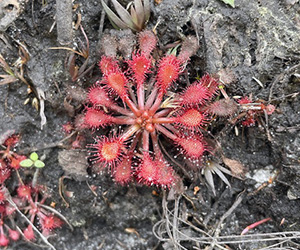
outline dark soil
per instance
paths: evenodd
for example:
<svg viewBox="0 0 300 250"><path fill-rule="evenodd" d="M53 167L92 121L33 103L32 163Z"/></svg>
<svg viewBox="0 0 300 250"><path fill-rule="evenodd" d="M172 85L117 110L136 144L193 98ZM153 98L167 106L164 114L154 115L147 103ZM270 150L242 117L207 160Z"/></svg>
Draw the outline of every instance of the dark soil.
<svg viewBox="0 0 300 250"><path fill-rule="evenodd" d="M248 234L293 231L300 231L300 66L300 5L298 1L287 0L255 1L237 0L235 9L218 0L189 1L181 0L163 0L158 4L151 3L151 18L147 28L152 28L159 22L156 30L161 48L188 35L196 35L199 39L201 47L188 66L190 82L206 72L213 74L224 68L229 69L234 73L236 81L225 88L229 96L252 96L253 100L261 99L276 106L276 110L264 125L247 128L239 126L226 126L228 118L219 120L213 133L221 144L225 157L241 162L248 172L243 180L227 176L233 188L229 188L215 175L216 197L198 172L194 173L192 179L184 178L185 192L179 203L180 217L212 235L221 218L241 195L241 202L227 217L219 228L219 235L239 235L246 226L268 217L273 219L252 230ZM18 43L23 43L29 51L30 59L25 66L24 76L34 89L39 89L45 93L45 114L47 121L41 130L40 113L30 105L36 94L27 94L27 86L20 81L0 86L0 136L11 129L23 136L16 151L27 154L36 149L40 156L45 155L46 166L41 172L39 183L47 186L53 195L49 202L55 202L57 210L63 214L75 228L73 232L66 226L56 231L56 236L48 240L57 249L154 249L175 249L171 242L160 242L152 232L153 225L162 219L162 191L153 187L144 187L132 184L127 187L115 185L108 174L94 175L89 167L86 173L64 180L65 189L73 193L72 197L65 197L69 205L68 209L58 193L59 178L65 174L58 161L58 155L64 149L51 145L66 137L61 126L72 119L64 104L64 99L68 94L71 86L86 87L91 86L99 73L96 67L76 82L72 82L64 63L69 51L48 49L58 46L56 30L51 28L55 21L56 5L54 0L42 1L19 1L19 13L6 25L2 24L7 9L0 10L0 52L10 66L18 59ZM74 22L82 14L81 23L88 37L90 46L90 56L89 66L100 59L99 26L102 8L99 1L74 1ZM227 244L232 249L260 249L279 241ZM8 249L40 249L37 245L21 241L10 245ZM289 246L297 249L300 245L299 239L293 239L278 247L285 249ZM74 31L74 49L79 40L85 41L80 29ZM181 244L190 249L197 245L191 240L182 240ZM104 31L113 28L105 18ZM185 232L192 237L202 237L201 233ZM97 186L94 195L87 184ZM197 249L204 249L208 244L199 244ZM21 173L30 180L32 173ZM193 193L196 186L201 187L199 192ZM24 105L26 98L30 98L29 104ZM172 199L167 206L173 208ZM270 177L274 177L272 183L268 183ZM39 238L35 243L43 245Z"/></svg>

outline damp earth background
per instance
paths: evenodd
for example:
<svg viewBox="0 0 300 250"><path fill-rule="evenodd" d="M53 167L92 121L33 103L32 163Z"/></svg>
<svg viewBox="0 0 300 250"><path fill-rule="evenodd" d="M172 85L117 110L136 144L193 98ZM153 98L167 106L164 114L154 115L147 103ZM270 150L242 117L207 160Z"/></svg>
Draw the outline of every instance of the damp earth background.
<svg viewBox="0 0 300 250"><path fill-rule="evenodd" d="M300 84L300 11L299 1L287 0L256 1L236 0L235 9L218 0L202 1L164 0L159 3L151 3L151 17L147 27L152 28L158 21L157 36L162 46L178 40L184 35L197 35L200 42L200 48L189 64L188 69L192 76L202 75L207 72L213 74L224 68L232 70L237 80L225 89L230 96L247 96L251 94L255 99L270 100L277 110L267 119L271 140L268 140L265 130L257 127L245 128L237 127L239 134L233 128L228 130L219 139L226 157L237 160L247 168L246 179L242 180L227 176L232 186L230 191L218 177L214 178L216 189L215 197L204 181L197 178L185 181L185 193L187 197L193 197L194 208L187 199L181 197L181 203L191 222L195 222L195 218L205 220L208 228L213 226L231 206L242 191L246 193L242 201L224 222L220 235L239 235L244 228L252 223L268 217L273 219L248 233L267 233L285 231L300 231L300 104L299 100ZM12 129L23 136L17 150L21 151L30 148L37 148L39 155L45 155L46 167L42 170L39 181L51 190L52 196L50 200L56 203L56 209L62 213L75 228L72 233L66 225L56 231L57 235L49 240L56 249L154 249L172 249L158 240L153 234L151 227L161 219L161 208L162 192L154 187L130 186L124 187L114 184L109 175L93 175L88 168L89 175L84 173L77 178L65 179L63 184L74 196L66 198L70 205L67 209L58 192L59 179L64 173L58 160L61 148L42 149L46 145L62 140L65 136L61 126L71 120L63 105L69 84L85 86L90 86L95 81L91 73L77 83L71 83L64 65L68 52L63 50L48 50L58 46L55 27L50 33L55 17L55 1L20 1L18 14L7 24L3 23L4 9L0 13L0 51L10 65L18 58L17 42L24 42L30 54L30 59L26 65L25 77L46 93L45 110L47 122L41 130L39 113L30 105L23 105L27 97L27 87L20 82L0 86L0 134ZM74 13L74 22L78 13L82 16L81 23L87 35L90 45L90 66L99 60L99 25L102 9L100 1L89 1L83 0L73 2L78 5ZM258 176L265 182L275 173L279 174L273 183L250 195L259 185ZM7 249L38 249L38 247L21 241L10 245ZM243 249L253 249L263 247L257 243L244 244ZM79 37L84 40L80 29L74 32L74 42ZM96 186L96 197L85 182ZM104 30L112 29L110 23L105 19ZM195 195L194 186L200 187L200 191ZM184 242L187 248L191 247L188 242ZM155 189L158 195L152 194ZM284 223L279 225L284 217ZM232 245L233 249L238 245Z"/></svg>

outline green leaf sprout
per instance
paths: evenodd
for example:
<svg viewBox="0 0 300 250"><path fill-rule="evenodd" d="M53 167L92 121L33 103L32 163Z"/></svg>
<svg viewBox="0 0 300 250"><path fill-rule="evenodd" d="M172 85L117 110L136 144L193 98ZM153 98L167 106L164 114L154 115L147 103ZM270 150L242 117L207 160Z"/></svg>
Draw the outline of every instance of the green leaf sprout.
<svg viewBox="0 0 300 250"><path fill-rule="evenodd" d="M39 158L37 153L35 152L34 152L30 154L29 158L24 160L20 162L20 166L25 167L31 167L33 166L37 168L43 168L45 166L44 162L38 159Z"/></svg>
<svg viewBox="0 0 300 250"><path fill-rule="evenodd" d="M22 160L20 163L21 166L24 167L31 167L33 165L33 161L30 159L24 159L26 160Z"/></svg>
<svg viewBox="0 0 300 250"><path fill-rule="evenodd" d="M38 160L34 162L34 166L37 168L43 168L45 166L44 162L40 161L42 160Z"/></svg>
<svg viewBox="0 0 300 250"><path fill-rule="evenodd" d="M30 159L34 162L38 160L38 154L35 152L34 152L30 154Z"/></svg>

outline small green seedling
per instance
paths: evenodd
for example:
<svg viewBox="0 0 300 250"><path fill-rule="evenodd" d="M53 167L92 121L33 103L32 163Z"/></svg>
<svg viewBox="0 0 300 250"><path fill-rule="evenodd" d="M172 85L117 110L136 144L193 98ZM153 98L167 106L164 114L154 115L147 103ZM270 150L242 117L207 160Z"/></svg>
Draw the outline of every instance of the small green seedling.
<svg viewBox="0 0 300 250"><path fill-rule="evenodd" d="M29 158L24 160L20 162L20 165L23 167L31 167L33 166L37 168L43 168L45 166L44 162L38 159L38 154L35 152L34 152L30 154Z"/></svg>

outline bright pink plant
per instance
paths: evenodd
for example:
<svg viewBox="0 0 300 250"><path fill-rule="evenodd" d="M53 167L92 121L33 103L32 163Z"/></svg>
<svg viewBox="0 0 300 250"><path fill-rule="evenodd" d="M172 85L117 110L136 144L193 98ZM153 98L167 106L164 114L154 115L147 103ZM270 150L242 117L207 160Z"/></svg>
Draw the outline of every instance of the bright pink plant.
<svg viewBox="0 0 300 250"><path fill-rule="evenodd" d="M44 187L41 186L34 188L29 185L23 185L23 184L18 187L16 191L17 195L11 199L16 204L20 211L23 211L28 218L32 224L37 224L37 228L39 228L44 236L48 237L52 232L55 229L62 226L63 221L61 220L51 212L48 210L48 206L44 205L47 197L43 191ZM17 215L16 210L6 199L4 189L0 189L0 246L6 246L12 241L18 241L20 238L20 234L18 230L13 228L17 228ZM33 229L32 225L28 224L22 231L25 239L29 241L32 241L36 239L36 235Z"/></svg>
<svg viewBox="0 0 300 250"><path fill-rule="evenodd" d="M0 173L1 171L0 178L0 184L2 184L11 176L11 172L13 169L18 170L20 167L20 162L25 159L26 159L26 156L20 155L16 153L14 149L20 139L20 135L16 134L10 134L10 130L8 135L4 135L3 142L0 141Z"/></svg>
<svg viewBox="0 0 300 250"><path fill-rule="evenodd" d="M267 115L271 115L275 110L276 109L274 105L270 104L265 105L262 100L260 100L253 102L251 97L245 97L241 98L238 102L241 107L243 112L240 113L238 117L243 118L242 123L243 126L248 127L254 126L258 122L259 124L259 117L263 114Z"/></svg>
<svg viewBox="0 0 300 250"><path fill-rule="evenodd" d="M150 30L139 33L139 41L140 49L133 54L131 60L119 61L115 58L103 56L99 64L103 77L89 91L87 98L88 105L83 116L78 117L77 128L85 128L94 130L110 126L122 126L121 132L117 135L108 136L102 135L95 138L95 144L89 146L92 162L101 169L109 167L116 182L122 184L126 184L134 178L147 185L156 185L168 188L179 180L172 166L165 160L158 141L159 136L164 136L172 141L182 155L196 164L200 165L203 154L209 149L201 132L211 120L208 107L217 93L219 83L207 74L177 94L171 92L173 86L183 71L191 55L196 52L198 47L196 38L190 36L183 44L180 52L177 57L173 54L168 54L156 61L151 55L156 46L157 41L155 36Z"/></svg>

